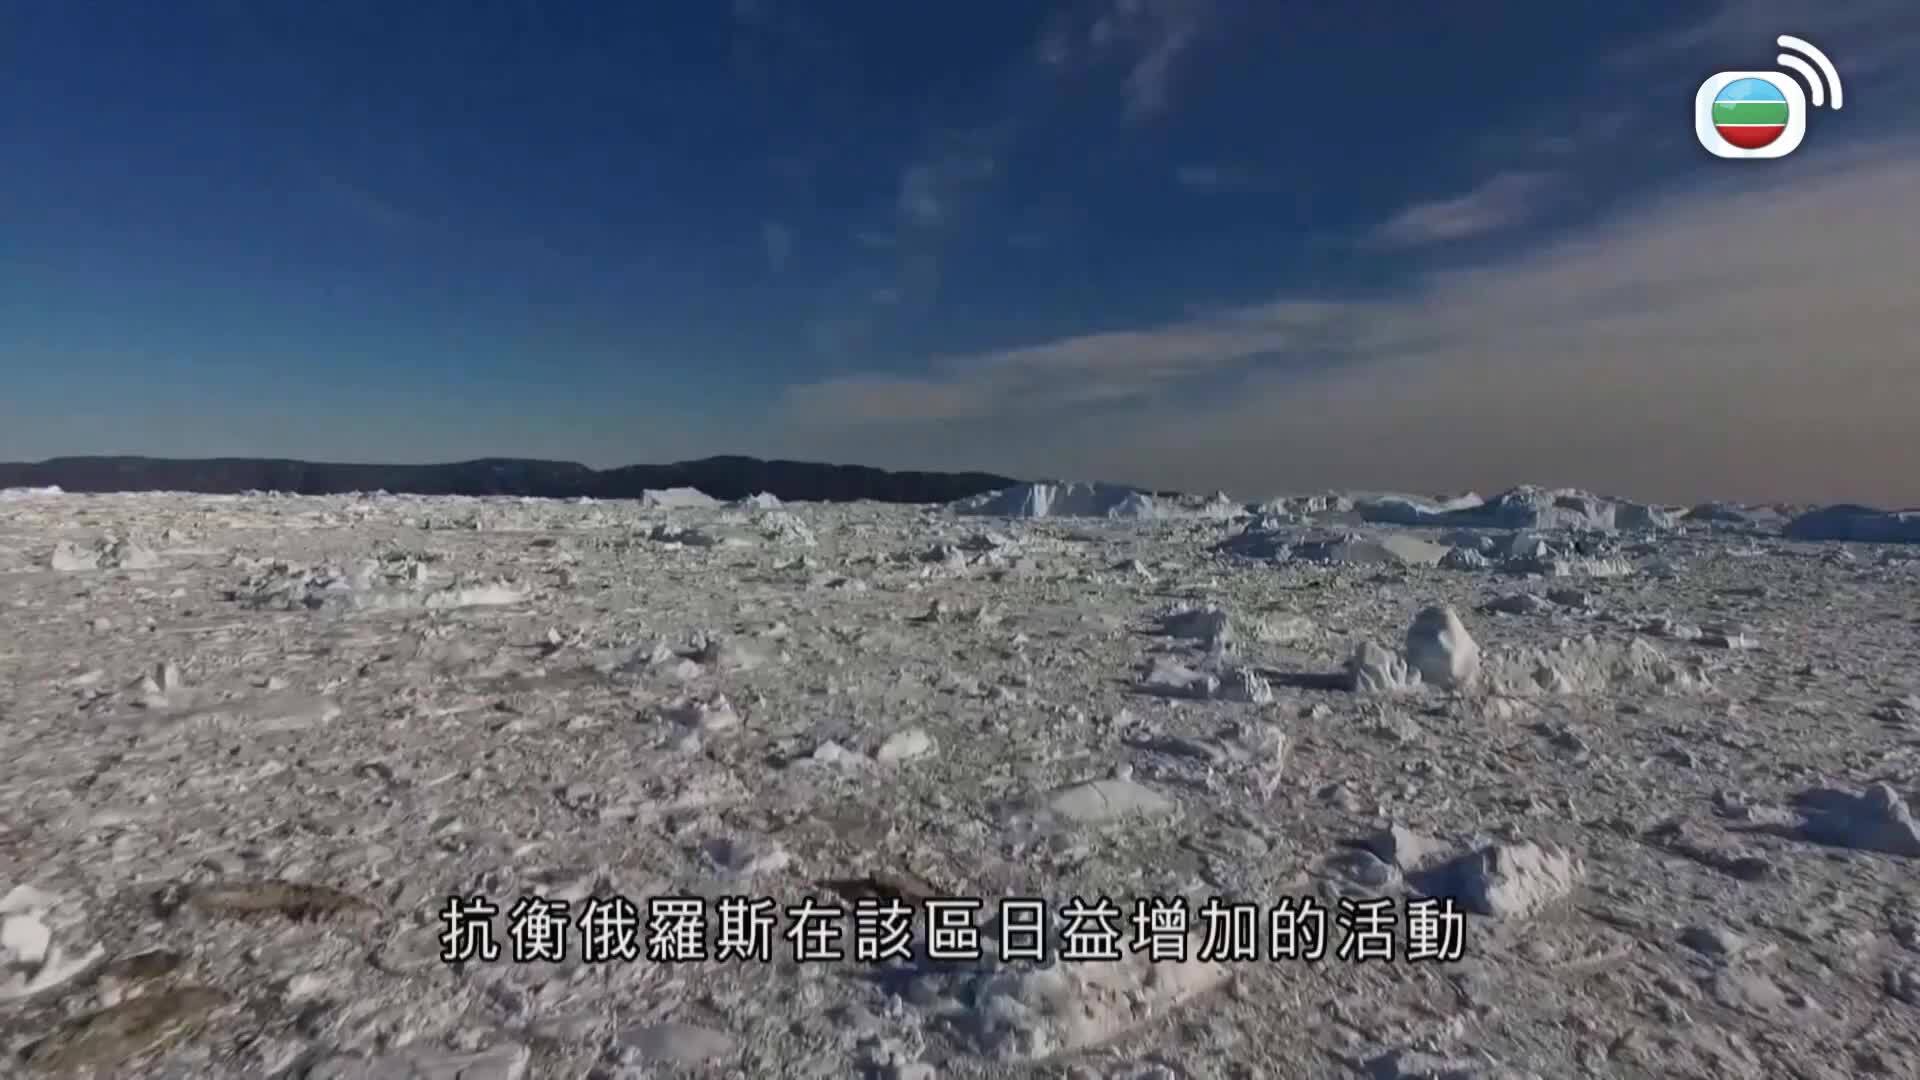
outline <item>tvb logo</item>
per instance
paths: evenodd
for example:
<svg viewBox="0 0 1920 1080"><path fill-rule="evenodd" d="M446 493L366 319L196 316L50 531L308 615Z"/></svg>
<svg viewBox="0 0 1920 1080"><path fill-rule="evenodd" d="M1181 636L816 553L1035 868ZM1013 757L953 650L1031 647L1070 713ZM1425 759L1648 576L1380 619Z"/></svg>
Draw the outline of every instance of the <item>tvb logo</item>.
<svg viewBox="0 0 1920 1080"><path fill-rule="evenodd" d="M1701 145L1715 156L1728 159L1753 160L1785 157L1799 147L1806 133L1809 97L1813 107L1842 108L1843 92L1839 74L1829 58L1807 41L1790 35L1780 35L1776 43L1784 51L1776 57L1776 63L1800 75L1807 83L1806 90L1787 72L1725 71L1704 80L1695 96L1695 133Z"/></svg>

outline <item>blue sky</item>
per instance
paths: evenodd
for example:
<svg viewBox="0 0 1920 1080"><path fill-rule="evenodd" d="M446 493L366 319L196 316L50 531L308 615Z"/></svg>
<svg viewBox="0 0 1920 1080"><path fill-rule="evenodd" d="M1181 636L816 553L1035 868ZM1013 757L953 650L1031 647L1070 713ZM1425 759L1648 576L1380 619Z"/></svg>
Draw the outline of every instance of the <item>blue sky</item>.
<svg viewBox="0 0 1920 1080"><path fill-rule="evenodd" d="M0 459L115 452L413 461L510 454L613 464L734 452L1265 492L1335 485L1448 490L1533 479L1660 497L1843 498L1920 503L1911 450L1920 361L1912 334L1916 155L1910 137L1920 14L1904 1L1453 5L1443 20L1262 0L977 0L964 4L746 0L644 5L505 0L278 4L179 2L11 5L0 20ZM1719 162L1692 141L1692 92L1714 70L1771 70L1780 32L1815 41L1848 80L1846 110L1814 116L1803 148L1775 163Z"/></svg>

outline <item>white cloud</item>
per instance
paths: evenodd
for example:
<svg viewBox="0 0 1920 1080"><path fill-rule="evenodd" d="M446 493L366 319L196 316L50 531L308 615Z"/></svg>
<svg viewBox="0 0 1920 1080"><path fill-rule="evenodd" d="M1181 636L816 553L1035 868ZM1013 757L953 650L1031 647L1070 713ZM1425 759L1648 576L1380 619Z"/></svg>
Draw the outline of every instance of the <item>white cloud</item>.
<svg viewBox="0 0 1920 1080"><path fill-rule="evenodd" d="M1146 330L1096 334L936 363L924 376L852 376L796 389L788 400L787 439L932 467L985 467L1022 475L1076 474L1195 489L1226 488L1248 494L1329 484L1442 490L1532 481L1573 483L1655 498L1790 498L1920 504L1912 445L1920 378L1911 283L1920 269L1920 147L1906 143L1794 162L1763 189L1731 187L1763 174L1703 168L1703 182L1543 249L1490 265L1435 274L1397 297L1342 300L1294 298Z"/></svg>
<svg viewBox="0 0 1920 1080"><path fill-rule="evenodd" d="M1553 178L1543 173L1505 172L1495 175L1471 191L1458 196L1410 206L1379 226L1370 237L1370 242L1387 247L1409 247L1469 239L1526 223L1544 206Z"/></svg>

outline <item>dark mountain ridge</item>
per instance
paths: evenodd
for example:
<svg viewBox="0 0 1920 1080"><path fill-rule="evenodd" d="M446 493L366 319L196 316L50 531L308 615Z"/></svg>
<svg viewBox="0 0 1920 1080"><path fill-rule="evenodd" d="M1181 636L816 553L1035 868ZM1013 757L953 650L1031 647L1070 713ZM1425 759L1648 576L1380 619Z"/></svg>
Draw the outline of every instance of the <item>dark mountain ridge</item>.
<svg viewBox="0 0 1920 1080"><path fill-rule="evenodd" d="M238 458L175 459L126 456L57 457L34 463L0 463L0 487L56 487L75 493L178 491L217 494L265 491L310 495L379 491L399 494L618 499L637 498L647 489L691 487L725 501L765 492L787 501L945 502L1015 485L1017 480L981 472L951 473L883 470L874 467L722 456L658 465L634 465L598 470L573 462L499 458L420 465L327 463L284 459Z"/></svg>

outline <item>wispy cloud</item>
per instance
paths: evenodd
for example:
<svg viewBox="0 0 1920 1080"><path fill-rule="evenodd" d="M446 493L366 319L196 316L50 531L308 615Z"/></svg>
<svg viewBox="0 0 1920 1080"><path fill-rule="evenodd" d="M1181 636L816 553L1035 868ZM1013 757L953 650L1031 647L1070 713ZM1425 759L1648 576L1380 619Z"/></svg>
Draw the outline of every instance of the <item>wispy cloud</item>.
<svg viewBox="0 0 1920 1080"><path fill-rule="evenodd" d="M929 137L924 152L901 170L896 207L901 229L931 230L950 223L956 215L1000 176L1000 157L1014 135L1010 124L1002 123L959 131L940 131Z"/></svg>
<svg viewBox="0 0 1920 1080"><path fill-rule="evenodd" d="M731 7L734 20L745 26L755 27L765 25L770 19L772 6L769 0L733 0Z"/></svg>
<svg viewBox="0 0 1920 1080"><path fill-rule="evenodd" d="M301 179L309 195L366 225L393 234L417 234L444 233L449 229L433 217L409 207L363 181L342 176L335 164L300 142L290 139L280 150L289 172Z"/></svg>
<svg viewBox="0 0 1920 1080"><path fill-rule="evenodd" d="M431 227L431 221L360 185L348 182L330 174L315 172L312 176L315 186L328 198L364 221L383 230L398 232L417 232Z"/></svg>
<svg viewBox="0 0 1920 1080"><path fill-rule="evenodd" d="M1182 21L1159 27L1143 54L1133 63L1123 84L1127 115L1137 118L1149 117L1165 112L1171 103L1173 78L1181 59L1193 45L1198 33L1194 25Z"/></svg>
<svg viewBox="0 0 1920 1080"><path fill-rule="evenodd" d="M1771 66L1775 36L1784 33L1800 36L1829 51L1844 78L1849 73L1862 76L1879 73L1894 66L1907 67L1920 47L1920 9L1907 0L1852 0L1845 4L1816 4L1801 0L1721 0L1701 20L1622 49L1610 62L1622 68L1637 68L1689 55L1709 55L1728 67Z"/></svg>
<svg viewBox="0 0 1920 1080"><path fill-rule="evenodd" d="M797 420L833 424L846 420L883 424L989 415L1040 414L1088 400L1117 401L1149 397L1162 389L1242 363L1257 356L1291 348L1302 349L1322 339L1352 310L1346 304L1308 301L1283 301L1150 329L1100 333L984 354L939 358L928 376L853 375L795 389L789 403Z"/></svg>
<svg viewBox="0 0 1920 1080"><path fill-rule="evenodd" d="M1197 47L1218 25L1219 12L1214 0L1099 0L1070 8L1053 19L1035 46L1035 56L1047 67L1064 74L1085 70L1117 69L1124 112L1130 118L1141 121L1164 113L1172 105L1174 81Z"/></svg>
<svg viewBox="0 0 1920 1080"><path fill-rule="evenodd" d="M949 421L989 414L995 406L994 388L989 384L875 374L834 377L789 388L785 402L790 415L802 424L872 423L921 424L931 421Z"/></svg>
<svg viewBox="0 0 1920 1080"><path fill-rule="evenodd" d="M1527 223L1545 205L1554 177L1538 172L1500 172L1463 195L1409 206L1376 228L1368 238L1372 244L1389 247L1410 247L1470 239Z"/></svg>
<svg viewBox="0 0 1920 1080"><path fill-rule="evenodd" d="M1657 498L1733 497L1920 503L1920 480L1909 467L1913 402L1920 399L1920 364L1914 363L1910 287L1920 246L1920 145L1900 142L1806 163L1754 190L1756 173L1703 172L1707 179L1539 250L1475 268L1438 272L1398 296L1331 300L1298 297L1147 330L1097 334L970 357L944 357L924 377L852 376L797 389L788 401L789 437L819 447L837 437L926 465L981 466L1028 474L1077 474L1196 489L1220 486L1248 494L1327 484L1445 489L1535 481L1574 483Z"/></svg>
<svg viewBox="0 0 1920 1080"><path fill-rule="evenodd" d="M871 336L873 329L872 320L860 314L821 315L809 322L806 329L809 344L818 355L833 359L840 359L856 350Z"/></svg>
<svg viewBox="0 0 1920 1080"><path fill-rule="evenodd" d="M877 256L891 251L893 282L834 292L813 319L815 348L841 355L873 339L877 320L904 318L924 308L938 292L945 258L955 244L971 243L1005 187L1007 168L1023 141L1059 119L1059 107L1090 88L1114 94L1124 115L1137 121L1159 115L1172 105L1175 76L1220 24L1215 0L1082 0L1048 22L1032 47L980 88L974 118L966 125L930 128L910 155L893 161L891 205L876 208L869 225L852 233L854 245ZM736 0L733 16L744 32L820 38L820 30L773 0ZM1001 222L999 230L1013 249L1035 250L1048 244L1053 222L1036 229L1016 222ZM1250 184L1252 178L1239 170L1217 165L1209 177L1188 176L1219 191ZM818 55L838 55L830 41L815 46ZM844 332L852 324L867 328L859 335ZM821 163L809 157L810 174Z"/></svg>
<svg viewBox="0 0 1920 1080"><path fill-rule="evenodd" d="M1277 186L1254 170L1229 164L1187 164L1176 167L1174 177L1178 185L1191 191L1206 193L1264 190Z"/></svg>
<svg viewBox="0 0 1920 1080"><path fill-rule="evenodd" d="M1213 190L1226 185L1230 175L1229 171L1219 166L1203 165L1184 165L1176 168L1175 173L1176 180L1181 186L1197 190Z"/></svg>
<svg viewBox="0 0 1920 1080"><path fill-rule="evenodd" d="M909 165L902 173L898 203L901 217L908 225L925 228L941 224L946 218L947 209L937 183L937 177L934 166L920 161Z"/></svg>
<svg viewBox="0 0 1920 1080"><path fill-rule="evenodd" d="M1622 140L1641 133L1635 122L1641 118L1634 108L1583 107L1570 121L1563 103L1544 104L1531 123L1509 130L1489 133L1474 141L1480 157L1492 162L1543 161L1557 166L1576 156L1598 157L1607 153ZM1670 118L1673 109L1667 108L1660 113Z"/></svg>
<svg viewBox="0 0 1920 1080"><path fill-rule="evenodd" d="M783 272L793 251L793 234L791 229L778 222L765 222L762 227L762 238L769 269L776 274Z"/></svg>
<svg viewBox="0 0 1920 1080"><path fill-rule="evenodd" d="M1429 274L1385 295L1280 294L1267 304L1212 311L1164 325L1113 330L930 362L918 372L857 372L792 388L781 412L779 440L794 453L884 458L929 467L985 467L1016 474L1093 476L1167 486L1258 494L1291 487L1487 488L1524 480L1573 483L1656 498L1730 497L1920 503L1920 478L1904 468L1920 381L1908 324L1919 239L1909 207L1920 204L1920 143L1848 148L1834 140L1773 170L1700 169L1662 196L1599 200L1585 209L1600 214L1552 243ZM1552 125L1511 131L1475 146L1486 180L1397 210L1358 238L1361 250L1380 258L1454 256L1452 245L1496 235L1515 236L1567 202L1585 168L1641 134L1657 105L1615 100L1580 112L1582 124L1569 132L1557 107ZM1102 81L1136 120L1176 102L1177 75L1218 22L1211 3L1100 0L1055 19L1031 54L1039 79L1008 99L1016 133L1048 88ZM1801 33L1830 50L1844 74L1899 71L1874 58L1912 38L1920 13L1902 0L1866 0L1843 16L1780 0L1760 0L1768 17L1731 1L1701 23L1616 56L1614 65L1661 65L1662 77L1696 62L1765 63L1777 32ZM1172 181L1195 193L1240 190L1260 179L1227 163L1199 160L1173 172ZM956 223L946 198L941 229Z"/></svg>

